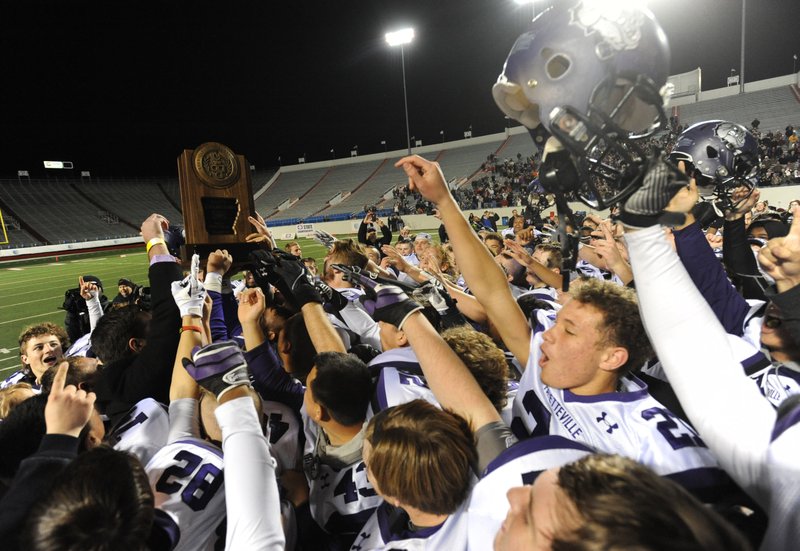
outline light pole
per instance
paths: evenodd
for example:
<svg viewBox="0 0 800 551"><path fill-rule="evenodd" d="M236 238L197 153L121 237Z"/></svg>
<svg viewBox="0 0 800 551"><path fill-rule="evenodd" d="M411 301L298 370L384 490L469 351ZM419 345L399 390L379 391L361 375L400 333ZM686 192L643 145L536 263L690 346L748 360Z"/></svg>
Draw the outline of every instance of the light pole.
<svg viewBox="0 0 800 551"><path fill-rule="evenodd" d="M744 94L745 90L745 39L746 17L746 0L742 0L742 12L741 17L742 21L741 28L741 42L740 65L739 77L740 81L740 94Z"/></svg>
<svg viewBox="0 0 800 551"><path fill-rule="evenodd" d="M404 46L412 42L414 35L414 28L406 28L385 34L385 40L389 46L400 46L403 84L405 114L405 118L407 134L407 145L408 155L411 155L411 142L407 98L407 93L404 56Z"/></svg>

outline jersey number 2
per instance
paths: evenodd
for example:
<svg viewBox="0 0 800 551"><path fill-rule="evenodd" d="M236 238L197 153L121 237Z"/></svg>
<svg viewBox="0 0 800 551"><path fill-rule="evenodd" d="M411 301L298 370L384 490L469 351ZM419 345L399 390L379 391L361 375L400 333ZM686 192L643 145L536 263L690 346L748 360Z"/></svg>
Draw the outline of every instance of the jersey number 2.
<svg viewBox="0 0 800 551"><path fill-rule="evenodd" d="M157 491L167 494L173 494L181 490L181 500L194 511L199 511L205 508L223 482L223 472L213 464L202 464L202 458L190 452L183 450L174 455L174 459L183 463L183 465L174 465L165 469L155 486Z"/></svg>

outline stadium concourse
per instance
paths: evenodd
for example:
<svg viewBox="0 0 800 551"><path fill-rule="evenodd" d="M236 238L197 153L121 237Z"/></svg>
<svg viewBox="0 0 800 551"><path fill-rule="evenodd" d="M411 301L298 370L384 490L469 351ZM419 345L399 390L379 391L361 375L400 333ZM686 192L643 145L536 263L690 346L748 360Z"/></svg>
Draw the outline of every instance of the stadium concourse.
<svg viewBox="0 0 800 551"><path fill-rule="evenodd" d="M491 95L507 119L524 125L497 134L362 157L300 164L253 174L256 212L246 213L253 252L235 259L224 249L180 261L182 215L176 179L0 180L0 207L9 239L0 258L0 547L11 550L326 550L701 549L705 550L792 549L800 537L800 225L800 95L797 74L748 84L743 90L701 91L699 72L668 77L669 46L663 30L645 6L581 1L542 12L511 50ZM669 90L677 92L668 112L664 110Z"/></svg>

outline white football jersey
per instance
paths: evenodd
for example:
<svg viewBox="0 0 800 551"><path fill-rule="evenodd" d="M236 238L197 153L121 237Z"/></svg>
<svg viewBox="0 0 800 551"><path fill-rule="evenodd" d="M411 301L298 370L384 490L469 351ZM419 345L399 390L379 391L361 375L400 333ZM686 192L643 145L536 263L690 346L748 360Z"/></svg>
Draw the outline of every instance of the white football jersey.
<svg viewBox="0 0 800 551"><path fill-rule="evenodd" d="M310 504L312 516L325 531L332 534L355 534L372 514L374 510L382 501L368 480L366 466L362 459L355 463L338 470L324 463L317 463L316 478L309 478L310 492Z"/></svg>
<svg viewBox="0 0 800 551"><path fill-rule="evenodd" d="M169 515L178 527L181 536L174 551L192 551L204 548L219 537L216 531L226 513L222 450L198 438L187 437L170 443L157 452L145 467L155 499L155 506Z"/></svg>
<svg viewBox="0 0 800 551"><path fill-rule="evenodd" d="M361 457L355 462L340 469L316 460L314 455L319 427L309 419L303 406L301 412L304 428L305 443L303 463L310 490L309 500L312 518L327 532L333 534L356 534L359 528L365 523L382 500L377 494L367 477L366 466Z"/></svg>
<svg viewBox="0 0 800 551"><path fill-rule="evenodd" d="M385 502L380 505L362 528L351 547L351 551L383 550L412 551L436 551L440 550L455 551L465 551L467 547L467 530L468 516L466 510L468 499L440 525L411 531L408 526L407 517L394 507ZM393 527L393 520L401 515L402 525Z"/></svg>
<svg viewBox="0 0 800 551"><path fill-rule="evenodd" d="M370 372L373 376L377 376L382 368L387 366L421 374L422 372L418 359L410 346L405 347L396 348L383 352L371 360L368 365Z"/></svg>
<svg viewBox="0 0 800 551"><path fill-rule="evenodd" d="M166 445L169 432L169 416L165 406L151 398L145 398L133 406L116 424L110 431L106 438L107 442L115 449L128 452L136 456L143 465L147 465L156 452Z"/></svg>
<svg viewBox="0 0 800 551"><path fill-rule="evenodd" d="M750 376L757 384L761 392L773 406L777 408L788 397L795 394L800 394L800 373L788 366L779 364L773 364L752 374Z"/></svg>
<svg viewBox="0 0 800 551"><path fill-rule="evenodd" d="M280 402L263 400L262 405L262 413L266 419L269 430L268 434L269 438L271 454L277 463L277 472L280 473L285 470L297 469L300 464L302 457L302 450L300 437L301 423L296 412L286 405Z"/></svg>
<svg viewBox="0 0 800 551"><path fill-rule="evenodd" d="M468 513L469 519L468 546L470 550L479 551L491 549L495 536L507 515L509 508L507 493L511 488L533 484L537 476L545 470L562 466L575 461L591 453L591 449L581 443L559 436L545 436L521 441L504 451L489 464L481 479L473 489L470 497Z"/></svg>
<svg viewBox="0 0 800 551"><path fill-rule="evenodd" d="M657 474L671 478L692 490L704 490L728 483L728 478L719 468L716 460L695 431L656 400L648 392L647 385L635 377L623 377L620 381L620 391L590 396L577 395L568 390L548 387L541 380L539 362L543 329L553 324L552 313L538 311L536 315L538 323L531 337L530 355L513 407L512 430L520 440L533 436L558 435L583 443L601 452L621 455L635 460L653 469Z"/></svg>

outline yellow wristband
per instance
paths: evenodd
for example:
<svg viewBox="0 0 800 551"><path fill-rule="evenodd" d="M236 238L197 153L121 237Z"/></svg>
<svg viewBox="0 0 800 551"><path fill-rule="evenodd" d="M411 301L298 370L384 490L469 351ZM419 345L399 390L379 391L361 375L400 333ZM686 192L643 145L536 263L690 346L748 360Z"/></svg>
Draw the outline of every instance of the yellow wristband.
<svg viewBox="0 0 800 551"><path fill-rule="evenodd" d="M154 246L159 245L166 245L164 239L159 237L154 237L147 242L146 246L146 250L149 254L150 249Z"/></svg>

